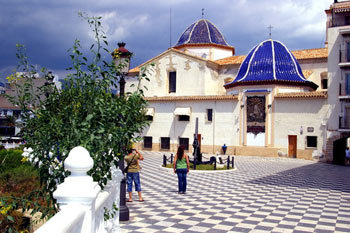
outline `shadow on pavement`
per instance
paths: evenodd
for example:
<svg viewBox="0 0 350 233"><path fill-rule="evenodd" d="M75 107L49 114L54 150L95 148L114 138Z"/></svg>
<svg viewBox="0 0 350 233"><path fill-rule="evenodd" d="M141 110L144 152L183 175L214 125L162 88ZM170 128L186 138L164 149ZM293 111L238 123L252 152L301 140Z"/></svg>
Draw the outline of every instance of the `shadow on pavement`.
<svg viewBox="0 0 350 233"><path fill-rule="evenodd" d="M318 189L335 190L350 193L350 166L341 166L330 164L319 163L315 163L277 173L273 175L267 176L249 181L251 183L261 185L269 185L284 186L302 188L311 188Z"/></svg>

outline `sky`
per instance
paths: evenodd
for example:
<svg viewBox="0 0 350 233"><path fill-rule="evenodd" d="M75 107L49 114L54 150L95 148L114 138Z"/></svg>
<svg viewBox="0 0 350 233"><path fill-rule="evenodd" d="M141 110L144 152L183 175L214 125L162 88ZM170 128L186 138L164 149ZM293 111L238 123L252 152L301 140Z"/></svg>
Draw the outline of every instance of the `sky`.
<svg viewBox="0 0 350 233"><path fill-rule="evenodd" d="M332 4L333 0L188 0L47 0L0 0L0 81L15 70L18 61L16 57L16 43L25 45L30 63L39 67L45 67L62 78L67 74L66 68L70 66L70 59L67 50L72 47L75 39L79 39L83 47L83 54L88 53L93 37L87 22L78 17L78 12L85 12L91 16L102 16L103 29L107 35L110 49L117 48L117 43L122 41L126 43L126 48L134 54L131 63L132 68L163 52L175 44L185 29L196 21L202 18L202 9L204 9L204 18L214 23L224 36L229 45L235 47L236 55L246 54L258 43L269 38L269 26L272 25L272 38L281 41L291 50L314 48L324 47L326 18L325 10ZM170 22L170 8L171 10L171 25Z"/></svg>

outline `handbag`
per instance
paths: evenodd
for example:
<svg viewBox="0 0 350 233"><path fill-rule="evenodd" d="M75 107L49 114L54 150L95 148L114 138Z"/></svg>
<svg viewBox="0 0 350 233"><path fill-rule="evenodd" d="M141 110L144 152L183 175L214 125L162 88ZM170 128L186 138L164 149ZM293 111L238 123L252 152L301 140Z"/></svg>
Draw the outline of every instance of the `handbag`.
<svg viewBox="0 0 350 233"><path fill-rule="evenodd" d="M137 154L135 154L132 159L127 165L124 169L123 173L128 173L128 169L131 164L133 160L136 155Z"/></svg>

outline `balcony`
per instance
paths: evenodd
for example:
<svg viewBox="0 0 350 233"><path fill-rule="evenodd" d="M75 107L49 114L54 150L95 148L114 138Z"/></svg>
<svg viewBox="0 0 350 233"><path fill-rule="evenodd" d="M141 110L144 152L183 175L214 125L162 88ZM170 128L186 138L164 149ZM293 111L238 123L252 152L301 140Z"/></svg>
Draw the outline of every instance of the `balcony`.
<svg viewBox="0 0 350 233"><path fill-rule="evenodd" d="M339 65L341 68L345 68L350 67L350 47L349 49L343 50L339 50Z"/></svg>
<svg viewBox="0 0 350 233"><path fill-rule="evenodd" d="M343 35L345 35L350 34L350 27L346 27L346 28L339 29L339 33Z"/></svg>
<svg viewBox="0 0 350 233"><path fill-rule="evenodd" d="M350 116L346 116L344 117L339 117L339 131L350 131Z"/></svg>

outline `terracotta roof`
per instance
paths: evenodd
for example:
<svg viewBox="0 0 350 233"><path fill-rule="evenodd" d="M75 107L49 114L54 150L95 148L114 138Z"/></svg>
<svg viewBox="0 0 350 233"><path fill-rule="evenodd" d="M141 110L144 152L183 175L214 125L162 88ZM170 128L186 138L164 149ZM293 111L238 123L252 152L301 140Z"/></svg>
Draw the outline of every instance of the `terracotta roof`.
<svg viewBox="0 0 350 233"><path fill-rule="evenodd" d="M310 49L298 50L292 51L293 54L297 60L314 59L328 58L328 48L316 48L314 49Z"/></svg>
<svg viewBox="0 0 350 233"><path fill-rule="evenodd" d="M350 11L350 1L346 1L342 2L339 2L331 5L330 8L331 9L335 9L335 12L343 12Z"/></svg>
<svg viewBox="0 0 350 233"><path fill-rule="evenodd" d="M302 72L305 78L308 79L311 75L313 72L312 70L303 70Z"/></svg>
<svg viewBox="0 0 350 233"><path fill-rule="evenodd" d="M234 56L221 59L214 61L220 65L224 65L235 64L240 65L244 60L246 56L247 55L242 55L238 56Z"/></svg>
<svg viewBox="0 0 350 233"><path fill-rule="evenodd" d="M0 95L0 108L3 109L20 109L20 108L13 105L7 98L2 95Z"/></svg>
<svg viewBox="0 0 350 233"><path fill-rule="evenodd" d="M129 73L136 73L140 72L140 68L137 66L138 67L134 67L134 68L129 70Z"/></svg>
<svg viewBox="0 0 350 233"><path fill-rule="evenodd" d="M327 91L316 91L312 92L301 92L283 93L279 93L274 97L277 98L327 98L328 96L328 95Z"/></svg>
<svg viewBox="0 0 350 233"><path fill-rule="evenodd" d="M192 101L211 100L235 100L239 98L237 96L229 95L211 95L209 96L171 96L153 97L145 97L145 100L150 101Z"/></svg>
<svg viewBox="0 0 350 233"><path fill-rule="evenodd" d="M317 48L313 49L309 49L299 50L292 51L293 54L297 60L316 59L328 58L328 49L326 48ZM221 59L214 61L220 65L231 65L229 64L236 65L234 64L240 65L244 60L246 56L247 55L242 55L238 56L234 56Z"/></svg>

